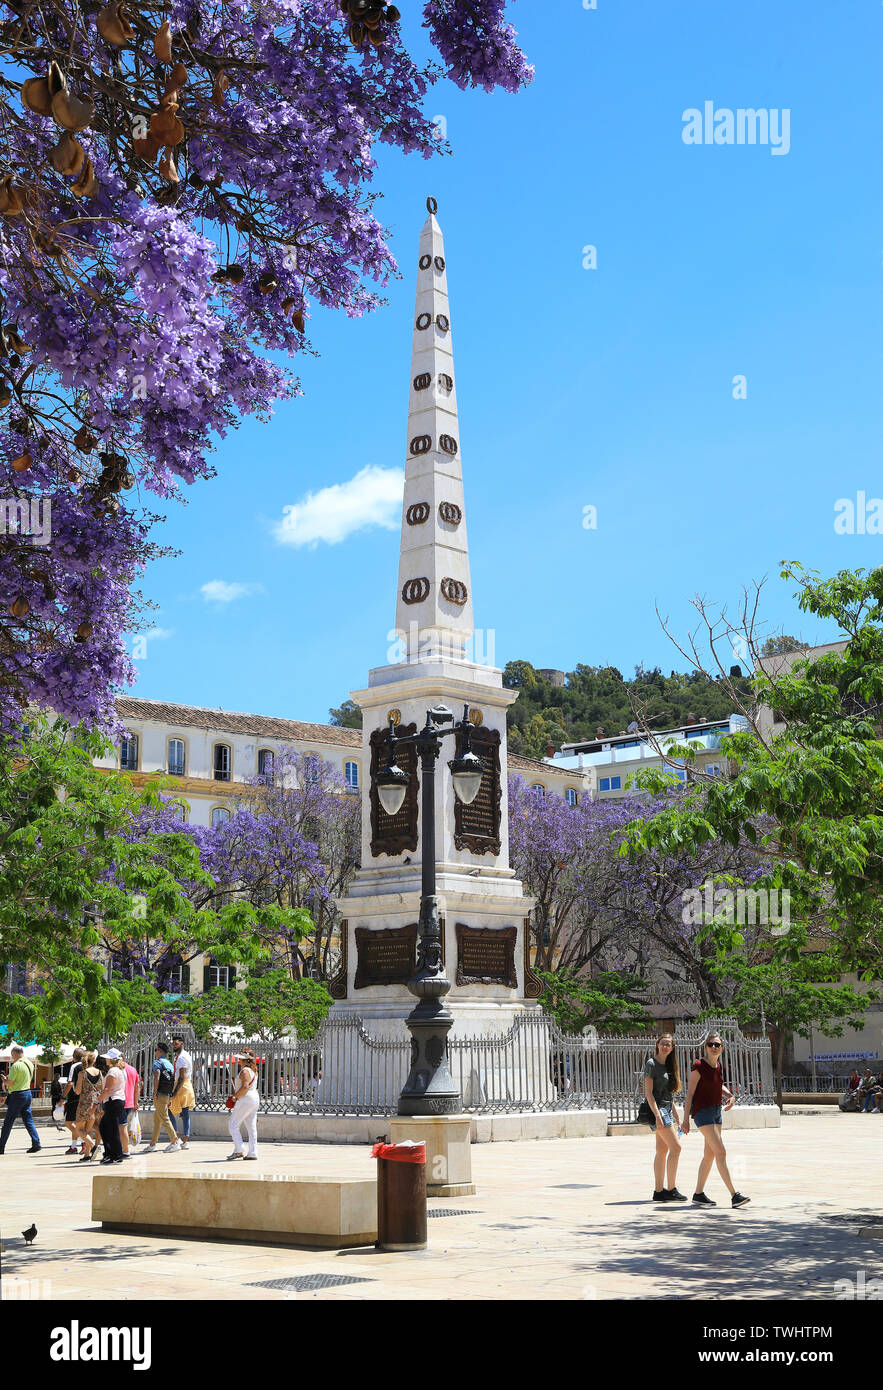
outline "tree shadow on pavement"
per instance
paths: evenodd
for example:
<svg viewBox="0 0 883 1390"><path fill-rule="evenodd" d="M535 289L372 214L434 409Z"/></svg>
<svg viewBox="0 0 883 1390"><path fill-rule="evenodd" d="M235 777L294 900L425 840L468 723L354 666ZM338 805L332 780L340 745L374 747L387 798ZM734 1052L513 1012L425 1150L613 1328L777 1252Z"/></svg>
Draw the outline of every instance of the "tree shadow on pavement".
<svg viewBox="0 0 883 1390"><path fill-rule="evenodd" d="M682 1207L665 1209L651 1220L628 1219L615 1225L616 1253L605 1254L612 1233L609 1225L581 1223L578 1229L593 1244L594 1262L573 1266L578 1272L598 1276L604 1273L666 1280L682 1289L682 1297L696 1292L707 1298L747 1297L766 1298L833 1298L836 1279L855 1279L860 1269L873 1278L883 1274L883 1242L857 1235L864 1218L856 1214L853 1227L829 1219L833 1213L816 1212L799 1221L778 1219L760 1212L732 1212L724 1208L711 1212Z"/></svg>

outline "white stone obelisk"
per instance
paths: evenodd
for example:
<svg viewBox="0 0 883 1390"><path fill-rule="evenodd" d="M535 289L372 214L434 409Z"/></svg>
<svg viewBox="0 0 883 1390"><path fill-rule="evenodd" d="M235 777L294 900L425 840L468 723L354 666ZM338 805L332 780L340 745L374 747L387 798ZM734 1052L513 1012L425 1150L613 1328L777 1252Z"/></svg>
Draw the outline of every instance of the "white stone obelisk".
<svg viewBox="0 0 883 1390"><path fill-rule="evenodd" d="M521 1012L536 1007L537 987L528 965L526 919L534 901L525 898L508 862L506 710L518 693L502 686L501 670L473 660L474 626L449 298L443 238L432 199L419 242L396 614L388 665L370 671L368 687L350 693L363 710L363 821L361 866L346 898L337 902L346 924L343 943L345 963L333 987L336 1015L357 1014L372 1033L401 1034L401 1022L415 1004L404 983L366 983L358 961L368 931L394 931L417 924L420 904L421 848L417 809L403 816L401 837L392 841L371 784L370 767L379 765L378 737L392 718L401 729L424 726L428 708L444 703L459 720L466 705L484 743L477 749L490 767L481 825L463 819L446 762L455 755L454 737L446 738L435 776L437 894L442 915L445 968L453 987L446 1000L455 1016L455 1035L506 1031ZM503 930L510 941L515 928L511 983L479 980L462 953L461 934ZM503 938L489 938L493 951L501 952Z"/></svg>

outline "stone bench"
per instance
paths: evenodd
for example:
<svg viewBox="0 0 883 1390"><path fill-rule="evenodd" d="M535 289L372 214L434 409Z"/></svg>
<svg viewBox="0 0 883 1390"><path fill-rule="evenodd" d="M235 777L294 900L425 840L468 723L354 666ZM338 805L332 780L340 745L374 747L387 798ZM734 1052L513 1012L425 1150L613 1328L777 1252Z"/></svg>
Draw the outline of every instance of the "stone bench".
<svg viewBox="0 0 883 1390"><path fill-rule="evenodd" d="M119 1173L94 1175L92 1191L92 1220L101 1222L103 1229L120 1232L174 1236L197 1236L205 1239L338 1248L375 1244L377 1237L377 1204L376 1175L366 1179L343 1179L283 1174L245 1174L237 1164L237 1171L175 1173L137 1176Z"/></svg>

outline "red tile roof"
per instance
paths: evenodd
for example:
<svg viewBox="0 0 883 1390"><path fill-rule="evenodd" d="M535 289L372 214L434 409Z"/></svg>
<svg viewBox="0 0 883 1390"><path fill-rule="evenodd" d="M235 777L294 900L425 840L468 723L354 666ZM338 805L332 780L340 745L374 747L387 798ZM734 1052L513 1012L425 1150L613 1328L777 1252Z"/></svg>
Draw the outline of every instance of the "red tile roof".
<svg viewBox="0 0 883 1390"><path fill-rule="evenodd" d="M355 747L361 746L362 738L361 731L329 725L276 718L254 714L198 707L150 700L129 696L120 696L116 702L117 713L122 720L147 720L175 726L184 726L242 734Z"/></svg>

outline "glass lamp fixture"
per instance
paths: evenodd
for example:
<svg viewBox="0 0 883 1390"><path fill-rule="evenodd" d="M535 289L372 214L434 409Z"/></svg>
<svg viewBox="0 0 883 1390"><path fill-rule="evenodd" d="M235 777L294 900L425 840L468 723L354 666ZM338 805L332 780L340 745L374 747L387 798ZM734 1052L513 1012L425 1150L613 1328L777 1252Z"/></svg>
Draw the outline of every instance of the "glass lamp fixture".
<svg viewBox="0 0 883 1390"><path fill-rule="evenodd" d="M395 816L403 804L409 783L409 777L407 773L396 765L390 758L386 766L377 774L375 782L381 807L388 816Z"/></svg>
<svg viewBox="0 0 883 1390"><path fill-rule="evenodd" d="M484 769L481 759L467 747L459 756L449 761L448 765L451 773L455 793L461 802L468 805L474 801L480 789Z"/></svg>

